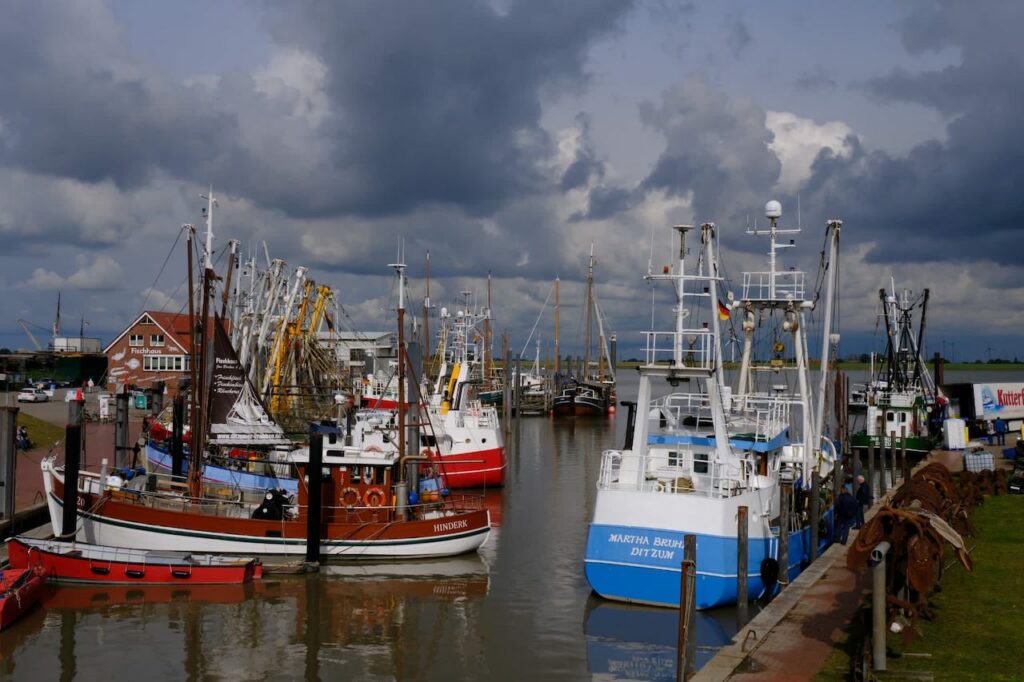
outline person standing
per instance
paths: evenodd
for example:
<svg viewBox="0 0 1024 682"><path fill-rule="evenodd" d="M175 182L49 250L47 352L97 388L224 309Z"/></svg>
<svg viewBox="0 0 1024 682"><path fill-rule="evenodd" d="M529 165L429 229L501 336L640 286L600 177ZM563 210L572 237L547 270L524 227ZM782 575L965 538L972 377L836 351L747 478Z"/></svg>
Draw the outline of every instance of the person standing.
<svg viewBox="0 0 1024 682"><path fill-rule="evenodd" d="M1007 429L1006 422L1000 417L995 420L995 430L997 438L997 443L1000 445L1005 445L1005 441Z"/></svg>
<svg viewBox="0 0 1024 682"><path fill-rule="evenodd" d="M987 443L990 445L994 444L994 440L996 431L994 423L991 419L986 422L986 429Z"/></svg>
<svg viewBox="0 0 1024 682"><path fill-rule="evenodd" d="M865 510L871 505L872 497L870 488L866 484L865 479L863 475L856 476L857 488L855 496L855 500L857 504L855 524L854 528L859 529L865 524L864 514Z"/></svg>
<svg viewBox="0 0 1024 682"><path fill-rule="evenodd" d="M850 491L850 486L848 484L844 486L842 491L836 500L834 507L837 519L837 542L842 545L846 544L850 530L857 516L857 503Z"/></svg>

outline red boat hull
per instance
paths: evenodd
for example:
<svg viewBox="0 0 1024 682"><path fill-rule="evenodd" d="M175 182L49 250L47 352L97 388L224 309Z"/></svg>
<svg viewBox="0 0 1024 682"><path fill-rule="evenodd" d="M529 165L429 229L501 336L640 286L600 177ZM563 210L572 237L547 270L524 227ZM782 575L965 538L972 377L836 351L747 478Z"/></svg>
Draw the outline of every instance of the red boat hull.
<svg viewBox="0 0 1024 682"><path fill-rule="evenodd" d="M37 571L26 568L13 568L2 571L3 580L1 585L4 591L0 595L0 630L6 629L19 618L33 608L40 598L43 587L43 578Z"/></svg>
<svg viewBox="0 0 1024 682"><path fill-rule="evenodd" d="M440 460L442 473L447 486L454 489L469 488L495 487L503 485L506 466L505 447L500 447L487 450L459 453L442 454Z"/></svg>
<svg viewBox="0 0 1024 682"><path fill-rule="evenodd" d="M13 537L8 543L9 562L12 567L37 569L51 582L167 585L168 584L230 584L247 582L262 576L262 566L254 561L238 562L231 565L205 566L186 563L162 563L103 560L63 554L25 545Z"/></svg>

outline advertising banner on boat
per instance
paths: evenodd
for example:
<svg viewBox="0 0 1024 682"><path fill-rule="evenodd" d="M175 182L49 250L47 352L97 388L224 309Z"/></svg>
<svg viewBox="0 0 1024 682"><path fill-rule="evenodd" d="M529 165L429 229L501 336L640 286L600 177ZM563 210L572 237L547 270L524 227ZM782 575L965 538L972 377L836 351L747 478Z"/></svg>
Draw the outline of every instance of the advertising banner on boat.
<svg viewBox="0 0 1024 682"><path fill-rule="evenodd" d="M227 422L230 414L246 386L247 379L223 326L218 318L215 323L214 362L210 385L210 424L221 424Z"/></svg>
<svg viewBox="0 0 1024 682"><path fill-rule="evenodd" d="M1010 383L974 383L975 414L980 418L991 420L998 418L1007 420L1024 418L1024 383L1014 382Z"/></svg>

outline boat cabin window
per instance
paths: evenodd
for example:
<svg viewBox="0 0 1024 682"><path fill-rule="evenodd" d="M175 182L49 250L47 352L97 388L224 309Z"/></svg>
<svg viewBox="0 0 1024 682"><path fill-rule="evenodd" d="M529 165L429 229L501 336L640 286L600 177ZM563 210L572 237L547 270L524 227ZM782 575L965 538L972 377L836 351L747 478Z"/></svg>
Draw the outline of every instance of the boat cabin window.
<svg viewBox="0 0 1024 682"><path fill-rule="evenodd" d="M895 420L895 413L891 412L886 413L887 422L894 422Z"/></svg>
<svg viewBox="0 0 1024 682"><path fill-rule="evenodd" d="M422 434L421 437L421 445L425 447L432 447L436 446L436 438L434 435Z"/></svg>
<svg viewBox="0 0 1024 682"><path fill-rule="evenodd" d="M693 458L693 471L697 474L708 474L708 469L709 457L708 453L694 453Z"/></svg>
<svg viewBox="0 0 1024 682"><path fill-rule="evenodd" d="M668 451L668 467L677 467L681 465L681 462L678 451Z"/></svg>

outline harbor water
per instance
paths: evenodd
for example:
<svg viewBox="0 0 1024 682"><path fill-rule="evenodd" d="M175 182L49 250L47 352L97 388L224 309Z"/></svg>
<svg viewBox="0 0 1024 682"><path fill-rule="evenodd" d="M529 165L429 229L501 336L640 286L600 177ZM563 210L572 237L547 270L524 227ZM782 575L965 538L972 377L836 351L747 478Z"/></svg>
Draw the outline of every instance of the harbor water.
<svg viewBox="0 0 1024 682"><path fill-rule="evenodd" d="M252 585L183 588L53 587L41 606L0 635L0 677L17 680L186 679L477 680L674 679L677 611L615 604L593 596L583 576L583 553L603 450L623 444L626 416L624 411L604 419L555 421L546 417L521 419L511 441L506 487L485 492L496 528L482 552L441 561L325 567L321 573L303 576L270 576ZM698 667L737 630L734 608L696 613L694 651ZM619 400L635 398L637 380L634 371L620 370ZM988 381L1015 378L984 375Z"/></svg>

